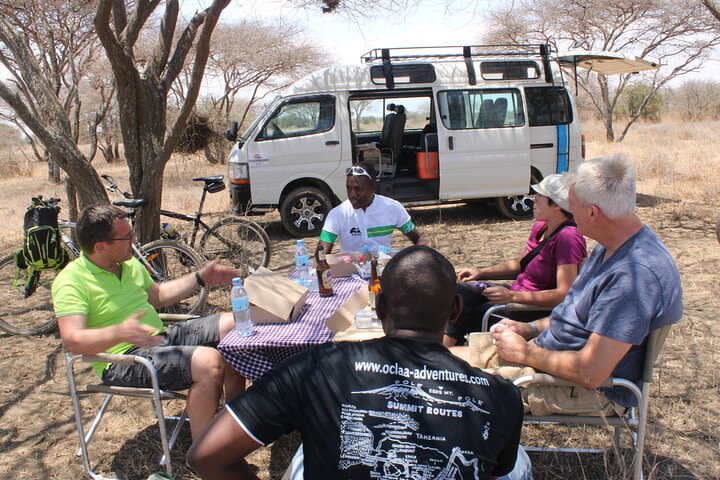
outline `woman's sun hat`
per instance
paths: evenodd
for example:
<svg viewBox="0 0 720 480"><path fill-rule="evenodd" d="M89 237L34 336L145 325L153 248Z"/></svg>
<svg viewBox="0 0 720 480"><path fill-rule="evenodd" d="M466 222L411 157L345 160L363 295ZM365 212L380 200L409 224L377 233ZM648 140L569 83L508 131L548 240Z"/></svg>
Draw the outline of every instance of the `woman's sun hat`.
<svg viewBox="0 0 720 480"><path fill-rule="evenodd" d="M564 174L552 174L547 176L539 183L535 185L532 185L532 189L539 194L549 198L562 209L569 212L569 203L568 196L569 188Z"/></svg>

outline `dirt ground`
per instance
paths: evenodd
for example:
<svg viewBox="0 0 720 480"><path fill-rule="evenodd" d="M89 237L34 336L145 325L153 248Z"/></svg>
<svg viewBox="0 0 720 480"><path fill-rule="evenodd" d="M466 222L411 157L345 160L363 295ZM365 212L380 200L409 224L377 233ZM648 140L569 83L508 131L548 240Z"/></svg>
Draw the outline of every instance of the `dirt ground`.
<svg viewBox="0 0 720 480"><path fill-rule="evenodd" d="M714 233L717 203L659 195L656 183L639 183L638 212L644 222L657 232L675 257L681 273L684 290L685 316L672 331L661 358L652 390L645 467L647 478L659 479L684 478L720 478L720 376L716 367L720 362L720 332L716 326L720 310L720 247ZM77 441L61 345L57 334L31 338L0 335L0 438L0 478L82 478L82 464L75 455ZM513 222L501 218L492 207L464 204L411 210L418 227L455 265L485 265L520 253L532 221ZM159 449L158 432L147 403L122 399L114 402L103 427L96 435L92 449L97 470L108 476L142 480L158 468ZM580 478L629 478L625 465L630 462L611 452L604 454L531 454L535 479ZM610 445L611 436L556 427L527 428L522 443L563 446L585 443L603 447ZM249 459L263 479L279 479L300 439L293 434L257 452ZM263 219L273 244L271 267L286 272L292 260L293 239L286 236L275 216ZM6 227L0 242L2 252L9 251L20 226L24 205L10 206L7 200L0 208ZM176 479L196 478L183 462L189 443L189 433L186 427L172 456ZM0 178L2 198L8 199L29 197L26 181ZM49 195L54 188L39 179L34 188ZM98 400L86 400L84 404L98 406ZM179 410L177 403L169 410Z"/></svg>

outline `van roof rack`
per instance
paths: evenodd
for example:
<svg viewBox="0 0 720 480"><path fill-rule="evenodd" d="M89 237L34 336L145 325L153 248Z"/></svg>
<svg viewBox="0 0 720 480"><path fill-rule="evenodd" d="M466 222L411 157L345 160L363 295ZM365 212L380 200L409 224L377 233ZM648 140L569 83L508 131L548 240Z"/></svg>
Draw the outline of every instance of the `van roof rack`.
<svg viewBox="0 0 720 480"><path fill-rule="evenodd" d="M481 57L506 57L510 58L519 56L530 57L537 56L542 60L546 83L554 83L550 65L549 56L552 50L550 44L477 44L479 45L451 46L401 47L372 49L360 57L362 63L369 63L382 62L387 89L394 89L394 80L392 72L392 61L426 60L443 61L452 61L463 60L467 67L469 84L474 85L478 82L471 59Z"/></svg>

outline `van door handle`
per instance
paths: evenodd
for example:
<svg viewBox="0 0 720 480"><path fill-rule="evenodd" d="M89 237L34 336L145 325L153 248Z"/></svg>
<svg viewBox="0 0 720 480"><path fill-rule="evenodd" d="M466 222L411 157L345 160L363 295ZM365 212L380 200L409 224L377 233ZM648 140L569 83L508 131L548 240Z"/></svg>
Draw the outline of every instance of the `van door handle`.
<svg viewBox="0 0 720 480"><path fill-rule="evenodd" d="M453 136L449 136L448 139L448 146L449 150L453 150L454 148L454 141Z"/></svg>
<svg viewBox="0 0 720 480"><path fill-rule="evenodd" d="M332 140L334 141L327 141L326 140L325 145L329 146L332 145L339 145L340 142L336 140Z"/></svg>

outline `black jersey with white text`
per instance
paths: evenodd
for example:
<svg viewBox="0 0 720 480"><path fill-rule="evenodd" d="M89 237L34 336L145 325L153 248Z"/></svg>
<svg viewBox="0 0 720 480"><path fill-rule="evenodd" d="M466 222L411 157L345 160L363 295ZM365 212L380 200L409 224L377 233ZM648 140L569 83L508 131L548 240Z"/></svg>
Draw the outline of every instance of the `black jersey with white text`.
<svg viewBox="0 0 720 480"><path fill-rule="evenodd" d="M305 479L483 479L507 474L514 466L522 425L523 409L519 391L510 381L484 373L454 356L441 344L404 337L386 337L370 341L327 344L294 356L259 379L246 393L234 398L227 408L244 429L260 443L268 444L283 434L298 430L303 436Z"/></svg>

